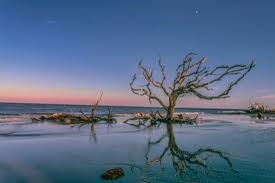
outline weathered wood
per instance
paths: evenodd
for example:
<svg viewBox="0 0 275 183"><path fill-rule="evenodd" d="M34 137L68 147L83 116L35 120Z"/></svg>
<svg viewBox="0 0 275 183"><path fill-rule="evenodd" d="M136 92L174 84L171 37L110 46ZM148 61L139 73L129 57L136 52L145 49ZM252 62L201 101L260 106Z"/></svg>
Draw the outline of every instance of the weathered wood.
<svg viewBox="0 0 275 183"><path fill-rule="evenodd" d="M138 66L142 73L145 83L141 85L135 86L135 83L137 79L137 74L134 74L132 79L130 83L131 92L137 95L149 97L148 98L150 104L154 100L166 111L165 120L170 121L176 121L173 116L175 111L176 103L179 98L190 94L202 99L210 100L228 98L230 92L255 66L254 61L247 65L231 65L233 66L224 65L218 66L212 69L207 68L204 64L206 60L205 57L195 62L193 58L196 54L190 52L183 60L176 70L176 75L171 84L167 86L166 83L167 79L167 75L165 72L165 67L162 63L160 57L158 63L161 73L160 80L156 80L153 74L153 70L149 67L143 65L142 61L140 61ZM216 84L223 80L227 78L231 80L227 87L218 93L208 92L214 90ZM159 91L154 91L154 89Z"/></svg>
<svg viewBox="0 0 275 183"><path fill-rule="evenodd" d="M116 119L109 115L110 116L96 116L94 117L85 115L69 114L57 113L56 113L49 115L45 115L38 117L31 118L31 119L33 122L46 121L51 121L60 122L66 124L73 124L90 123L95 123L101 121L112 122L116 122Z"/></svg>
<svg viewBox="0 0 275 183"><path fill-rule="evenodd" d="M96 123L102 121L109 122L107 123L112 123L116 122L116 119L114 118L110 109L108 109L108 114L105 116L97 116L96 113L96 109L100 102L103 94L103 92L102 92L99 98L94 105L91 106L91 114L85 114L81 109L80 111L81 115L77 114L73 114L57 113L47 115L43 115L39 117L37 117L31 118L33 122L46 121L52 121L61 122L65 124L78 124L83 125L92 123Z"/></svg>
<svg viewBox="0 0 275 183"><path fill-rule="evenodd" d="M247 113L254 114L275 114L275 109L266 105L260 103L254 102L256 103L251 103L249 109L248 108Z"/></svg>
<svg viewBox="0 0 275 183"><path fill-rule="evenodd" d="M161 113L157 111L158 112L146 113L140 113L142 112L135 113L134 112L133 117L126 119L123 123L134 126L139 127L143 126L147 127L158 126L162 123L169 123L188 124L196 124L198 121L198 117L197 113L195 116L188 115L184 113L174 114L172 118L173 119L168 119L161 114Z"/></svg>

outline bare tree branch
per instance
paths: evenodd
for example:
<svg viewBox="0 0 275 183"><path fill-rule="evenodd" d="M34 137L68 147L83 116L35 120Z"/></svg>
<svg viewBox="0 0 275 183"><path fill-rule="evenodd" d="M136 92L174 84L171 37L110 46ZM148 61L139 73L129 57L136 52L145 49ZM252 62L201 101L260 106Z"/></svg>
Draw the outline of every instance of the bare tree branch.
<svg viewBox="0 0 275 183"><path fill-rule="evenodd" d="M155 80L153 77L153 73L152 69L144 66L140 60L139 64L139 68L142 72L145 85L138 87L134 87L134 83L137 78L136 73L133 77L130 83L130 87L132 92L137 95L143 96L147 96L150 103L153 100L157 101L167 112L166 119L172 120L176 104L178 98L186 95L187 94L192 94L202 99L210 100L215 99L219 99L228 98L231 90L256 66L253 60L249 65L243 65L239 64L230 66L228 65L224 65L218 66L213 69L208 69L204 64L206 61L206 57L202 57L199 61L194 61L195 53L188 53L184 58L181 64L180 63L176 70L176 75L170 86L166 88L165 83L167 79L167 76L165 72L165 68L161 61L161 58L159 58L158 63L160 70L162 76L160 81ZM216 94L210 93L206 93L215 89L214 85L222 81L227 78L231 80L227 87L222 91ZM154 89L161 89L163 95L158 95L154 93ZM162 96L166 96L167 100L163 100ZM164 101L169 101L168 105Z"/></svg>
<svg viewBox="0 0 275 183"><path fill-rule="evenodd" d="M202 80L188 82L186 86L184 92L180 87L178 91L179 94L183 94L187 91L189 93L191 93L200 98L210 100L215 99L226 98L230 97L229 94L233 87L239 83L246 75L246 74L250 72L253 67L255 67L254 61L252 61L250 65L243 65L225 66L221 66L217 67L213 70L205 73L203 76L204 78L206 77L215 75L216 76L216 77L210 80L203 82L200 81ZM211 90L211 84L222 81L226 76L231 76L233 75L239 75L235 80L231 81L229 85L221 92L219 94L213 95L202 94L199 90L200 89ZM218 70L222 70L222 73L216 75L215 74Z"/></svg>
<svg viewBox="0 0 275 183"><path fill-rule="evenodd" d="M143 96L147 96L149 100L150 104L152 99L157 101L164 109L167 109L167 107L161 99L154 94L153 93L150 87L151 82L149 82L144 86L140 86L142 87L136 88L134 87L134 83L136 80L136 74L134 74L132 81L130 83L130 87L132 92L137 95Z"/></svg>
<svg viewBox="0 0 275 183"><path fill-rule="evenodd" d="M91 116L93 119L96 115L96 109L98 105L101 100L103 95L103 91L102 90L100 97L99 98L96 102L92 107L91 112Z"/></svg>

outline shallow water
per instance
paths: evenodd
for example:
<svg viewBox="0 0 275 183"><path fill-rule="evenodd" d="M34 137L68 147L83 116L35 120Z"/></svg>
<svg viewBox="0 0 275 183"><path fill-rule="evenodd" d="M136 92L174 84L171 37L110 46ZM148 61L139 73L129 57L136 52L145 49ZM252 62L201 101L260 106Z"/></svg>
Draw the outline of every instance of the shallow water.
<svg viewBox="0 0 275 183"><path fill-rule="evenodd" d="M136 182L255 182L275 182L275 124L272 120L266 121L257 121L245 115L223 115L204 112L199 114L204 121L198 125L172 125L172 132L167 130L165 123L158 128L149 129L137 128L119 122L127 117L118 117L118 123L113 125L97 124L93 132L89 126L73 127L51 122L39 123L31 123L28 118L30 113L18 115L12 115L0 108L2 114L0 122L0 182L10 183L17 182L43 182L47 183L54 182L108 182L101 179L100 175L108 169L119 166L124 168L126 176L115 181L123 183ZM149 162L155 157L160 155L171 142L171 137L175 138L174 144L183 151L194 152L201 148L209 148L221 151L232 162L232 167L222 158L217 155L208 153L207 168L203 168L195 164L191 165L193 170L188 169L183 172L177 172L172 160L173 155L169 150L162 160L162 164ZM151 147L148 154L148 140L156 140L168 132L170 132L161 142Z"/></svg>

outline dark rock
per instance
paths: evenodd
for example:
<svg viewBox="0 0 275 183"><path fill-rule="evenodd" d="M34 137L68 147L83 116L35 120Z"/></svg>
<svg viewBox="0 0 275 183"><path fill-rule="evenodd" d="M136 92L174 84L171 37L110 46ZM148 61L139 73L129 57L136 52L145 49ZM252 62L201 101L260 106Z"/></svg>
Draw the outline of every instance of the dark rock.
<svg viewBox="0 0 275 183"><path fill-rule="evenodd" d="M124 176L124 171L123 169L119 167L114 167L116 168L113 168L107 171L103 174L101 176L103 179L108 180L112 180L120 178L123 176Z"/></svg>

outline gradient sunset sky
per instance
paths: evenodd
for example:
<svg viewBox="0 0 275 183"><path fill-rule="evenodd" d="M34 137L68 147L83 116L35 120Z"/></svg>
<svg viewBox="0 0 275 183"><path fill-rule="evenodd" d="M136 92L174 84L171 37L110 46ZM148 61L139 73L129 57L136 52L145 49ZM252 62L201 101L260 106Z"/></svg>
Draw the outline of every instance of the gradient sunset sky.
<svg viewBox="0 0 275 183"><path fill-rule="evenodd" d="M156 66L158 53L162 55L163 61L167 67L169 75L172 75L174 70L184 55L191 51L196 52L200 56L207 56L209 65L214 66L220 64L245 64L250 63L252 59L256 59L256 67L233 91L230 99L215 101L205 101L190 97L182 98L177 106L188 107L210 107L243 108L247 107L250 99L275 106L275 1L269 0L262 1L240 0L236 1L224 0L182 0L178 1L158 0L79 0L57 0L53 1L25 0L0 0L0 102L19 102L88 104L92 102L100 95L100 91L104 91L102 104L109 105L149 105L146 98L136 96L130 92L129 85L131 75L137 71L137 63L142 58L146 65Z"/></svg>

